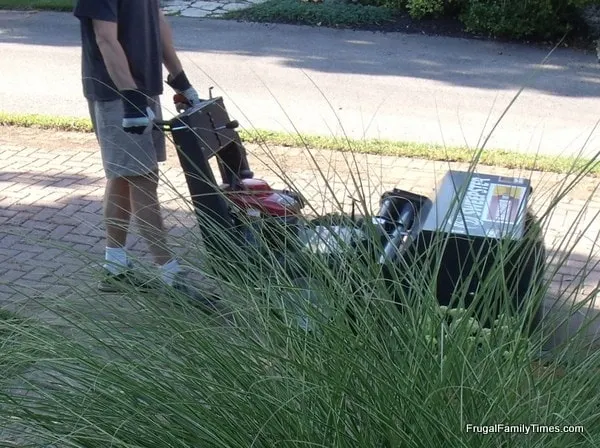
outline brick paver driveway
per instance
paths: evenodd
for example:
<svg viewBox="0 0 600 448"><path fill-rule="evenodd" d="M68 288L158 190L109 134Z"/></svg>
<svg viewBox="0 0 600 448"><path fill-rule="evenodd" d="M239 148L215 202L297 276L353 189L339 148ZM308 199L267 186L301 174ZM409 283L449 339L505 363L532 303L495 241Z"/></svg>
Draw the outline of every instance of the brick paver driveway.
<svg viewBox="0 0 600 448"><path fill-rule="evenodd" d="M3 128L0 140L0 305L11 308L22 304L25 297L61 295L69 285L93 282L94 262L102 260L104 244L101 219L103 175L95 140L92 135L11 128ZM256 174L280 185L282 181L268 168L278 162L277 172L283 172L310 198L325 209L331 207L331 198L323 197L323 175L333 186L337 197L349 206L347 197L355 193L351 174L360 179L371 200L376 201L383 191L396 186L432 196L436 184L448 168L461 169L462 165L389 157L357 155L286 148L261 148L249 146L252 165ZM568 259L553 276L554 290L577 289L577 300L595 293L600 277L598 237L600 222L596 217L600 209L600 198L593 192L599 181L587 178L582 180L559 201L546 229L546 243L551 250L551 257L568 255ZM168 160L164 167L160 194L165 207L164 214L174 242L180 237L195 233L195 222L186 205L175 193L186 194L185 182L171 147ZM531 177L535 190L535 209L544 211L565 180L565 176L484 167L479 171ZM142 255L144 248L136 238L132 238L131 244L133 252ZM582 316L580 312L577 322L569 325L579 325ZM185 244L178 244L178 250L185 250Z"/></svg>

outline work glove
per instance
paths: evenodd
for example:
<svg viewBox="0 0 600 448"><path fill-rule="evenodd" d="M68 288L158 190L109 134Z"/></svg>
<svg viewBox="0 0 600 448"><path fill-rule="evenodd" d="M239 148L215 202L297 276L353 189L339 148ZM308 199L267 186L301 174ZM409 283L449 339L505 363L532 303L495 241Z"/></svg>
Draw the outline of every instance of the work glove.
<svg viewBox="0 0 600 448"><path fill-rule="evenodd" d="M196 90L192 87L184 71L183 71L174 77L172 77L170 73L167 77L166 83L178 94L184 97L189 108L190 107L195 107L203 102L205 100L200 99L198 94ZM177 104L178 109L183 105Z"/></svg>
<svg viewBox="0 0 600 448"><path fill-rule="evenodd" d="M139 134L143 134L146 129L151 125L155 117L155 116L148 104L148 97L138 90L132 89L129 89L121 91L124 113L122 123L123 130L128 133Z"/></svg>

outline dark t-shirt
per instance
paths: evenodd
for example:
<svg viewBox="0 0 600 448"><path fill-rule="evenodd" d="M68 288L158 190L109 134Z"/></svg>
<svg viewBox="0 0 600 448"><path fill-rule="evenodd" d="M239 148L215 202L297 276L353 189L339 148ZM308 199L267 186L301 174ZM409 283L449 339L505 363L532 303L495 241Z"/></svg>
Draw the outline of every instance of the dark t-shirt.
<svg viewBox="0 0 600 448"><path fill-rule="evenodd" d="M134 81L140 90L147 95L156 96L163 93L162 69L162 51L159 22L159 0L77 0L73 13L80 20L82 44L82 71L84 96L90 100L106 101L120 98L118 90L109 75L97 44L92 23L93 19L118 23L118 39L126 54Z"/></svg>

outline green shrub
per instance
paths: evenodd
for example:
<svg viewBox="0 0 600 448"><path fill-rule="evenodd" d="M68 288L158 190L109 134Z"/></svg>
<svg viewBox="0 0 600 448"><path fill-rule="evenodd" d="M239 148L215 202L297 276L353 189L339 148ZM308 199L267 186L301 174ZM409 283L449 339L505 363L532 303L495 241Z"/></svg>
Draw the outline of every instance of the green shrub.
<svg viewBox="0 0 600 448"><path fill-rule="evenodd" d="M0 0L0 9L29 10L63 11L71 11L73 8L73 0Z"/></svg>
<svg viewBox="0 0 600 448"><path fill-rule="evenodd" d="M482 33L498 37L520 38L529 37L552 37L561 35L570 29L576 16L575 12L577 8L597 2L597 0L469 0L460 16L468 31Z"/></svg>
<svg viewBox="0 0 600 448"><path fill-rule="evenodd" d="M368 6L374 6L390 8L391 9L402 10L406 9L407 4L409 0L351 0L353 3L357 3Z"/></svg>
<svg viewBox="0 0 600 448"><path fill-rule="evenodd" d="M406 11L415 19L420 19L431 16L450 15L455 15L456 9L456 5L464 2L466 0L352 0L355 2L366 5L385 7L390 9Z"/></svg>
<svg viewBox="0 0 600 448"><path fill-rule="evenodd" d="M290 23L334 27L348 27L359 28L376 26L394 21L398 12L408 13L411 18L418 20L433 18L443 18L459 20L464 24L466 31L496 37L504 37L516 39L529 38L551 38L560 37L567 31L579 28L583 23L581 8L593 4L600 4L600 0L313 0L268 0L251 8L227 13L225 18L246 20L258 22Z"/></svg>
<svg viewBox="0 0 600 448"><path fill-rule="evenodd" d="M407 0L383 0L383 2L382 6L388 7L389 8L400 9L405 8L407 4Z"/></svg>
<svg viewBox="0 0 600 448"><path fill-rule="evenodd" d="M471 0L465 12L462 16L462 20L469 31L479 32L496 36L508 36L518 38L542 32L546 33L552 28L556 20L553 16L552 0Z"/></svg>
<svg viewBox="0 0 600 448"><path fill-rule="evenodd" d="M428 16L438 16L444 12L444 0L408 0L407 5L407 9L411 16L416 19L420 19L424 18Z"/></svg>
<svg viewBox="0 0 600 448"><path fill-rule="evenodd" d="M579 10L584 7L593 4L600 4L600 0L349 0L354 4L369 6L382 7L395 10L406 11L412 18L417 20L442 17L449 18L459 18L464 24L468 31L492 36L513 38L538 37L546 38L560 36L570 29L576 27L581 20Z"/></svg>
<svg viewBox="0 0 600 448"><path fill-rule="evenodd" d="M387 9L371 5L351 4L334 1L329 1L320 3L306 2L298 0L267 0L266 2L258 4L251 8L226 13L224 17L230 19L247 20L257 22L268 22L302 24L330 27L358 27L384 23L392 19L391 13Z"/></svg>

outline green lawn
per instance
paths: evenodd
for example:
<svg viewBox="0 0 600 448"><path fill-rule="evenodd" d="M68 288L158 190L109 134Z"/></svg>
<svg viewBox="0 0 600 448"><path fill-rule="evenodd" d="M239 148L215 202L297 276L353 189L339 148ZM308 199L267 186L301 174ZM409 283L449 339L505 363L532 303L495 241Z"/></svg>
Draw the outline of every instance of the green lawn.
<svg viewBox="0 0 600 448"><path fill-rule="evenodd" d="M356 140L336 138L328 136L293 134L267 130L241 130L240 135L245 143L265 144L290 147L305 147L336 151L350 151L368 154L416 158L431 160L471 163L477 154L479 166L484 165L559 173L580 173L585 171L592 176L600 176L600 164L597 159L592 161L587 159L565 156L541 155L530 155L504 149L487 149L475 154L474 148L460 147L444 147L437 145L403 141L377 140ZM91 132L91 124L88 119L46 116L46 115L4 113L0 111L0 126L15 126L78 132Z"/></svg>
<svg viewBox="0 0 600 448"><path fill-rule="evenodd" d="M71 11L73 8L74 0L0 0L0 9L31 10L42 10L65 11Z"/></svg>

